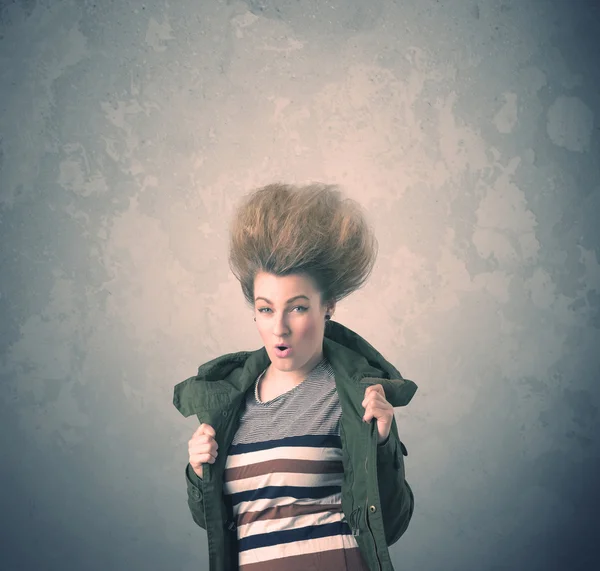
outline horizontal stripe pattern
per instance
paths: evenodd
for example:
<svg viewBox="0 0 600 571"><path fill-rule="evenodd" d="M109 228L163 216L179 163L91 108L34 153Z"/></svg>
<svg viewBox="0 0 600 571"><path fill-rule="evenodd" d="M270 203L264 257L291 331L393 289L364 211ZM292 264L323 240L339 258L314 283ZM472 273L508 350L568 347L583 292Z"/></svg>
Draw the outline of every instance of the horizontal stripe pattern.
<svg viewBox="0 0 600 571"><path fill-rule="evenodd" d="M298 521L304 514L316 514L325 513L342 512L342 508L340 503L325 503L319 504L313 503L306 505L297 504L283 505L277 506L260 511L249 511L237 516L237 525L240 528L261 518L265 520L274 520L278 519L296 517Z"/></svg>
<svg viewBox="0 0 600 571"><path fill-rule="evenodd" d="M332 512L330 508L321 508L321 512L311 512L303 514L297 510L298 506L292 504L287 506L278 506L285 508L294 508L289 517L285 518L281 517L274 519L266 519L263 513L259 518L262 522L261 529L263 533L278 533L283 530L310 528L311 526L332 524L339 525L342 521L341 507L340 509L335 508L333 512L339 514L339 517L332 517ZM239 525L238 537L241 539L248 537L256 537L254 526L248 525ZM342 532L344 535L348 531L344 525ZM332 504L324 504L328 507ZM258 512L246 512L253 514ZM306 507L314 507L312 506L303 506Z"/></svg>
<svg viewBox="0 0 600 571"><path fill-rule="evenodd" d="M292 498L296 500L321 499L327 498L333 495L340 493L340 486L325 486L311 487L289 486L269 486L259 489L253 489L231 494L231 502L234 506L242 502L247 503L267 499L277 500L280 498L284 499L288 498Z"/></svg>
<svg viewBox="0 0 600 571"><path fill-rule="evenodd" d="M236 467L231 467L225 475L224 480L228 482L250 478L259 477L266 473L276 474L277 473L299 473L310 474L314 473L329 474L336 474L343 471L343 465L341 460L329 461L323 461L301 458L291 458L287 460L277 458L271 460L263 461L259 461L253 464Z"/></svg>
<svg viewBox="0 0 600 571"><path fill-rule="evenodd" d="M229 453L227 468L233 468L242 467L247 468L262 462L278 461L283 459L286 463L290 460L297 460L313 462L332 461L336 461L341 462L341 448L335 448L325 449L321 447L299 446L283 446L279 448L271 448L237 455ZM228 479L230 474L226 474Z"/></svg>
<svg viewBox="0 0 600 571"><path fill-rule="evenodd" d="M228 490L234 503L240 498L240 501L248 501L247 496L250 491L256 490L256 495L251 496L257 500L263 498L272 497L268 489L275 488L281 491L281 496L286 495L297 499L297 500L309 498L316 499L321 499L327 496L341 493L340 478L339 473L324 474L300 472L292 472L290 468L282 472L264 473L254 477L231 481ZM303 466L303 470L310 469ZM311 463L317 466L318 463Z"/></svg>
<svg viewBox="0 0 600 571"><path fill-rule="evenodd" d="M277 560L273 560L257 563L251 563L244 566L244 571L279 571L284 564L286 571L328 570L335 571L339 570L354 571L368 571L368 567L362 557L358 548L346 548L344 549L334 549L311 553L301 553L295 556L290 556Z"/></svg>
<svg viewBox="0 0 600 571"><path fill-rule="evenodd" d="M276 502L272 499L268 499L257 500L253 502L242 502L233 507L230 502L230 508L236 516L236 525L240 525L238 521L239 516L247 513L251 511L263 514L272 507L289 507L293 510L299 506L303 507L307 505L321 505L338 504L341 508L341 493L321 499L312 499L298 500L292 497L282 498L278 498ZM255 517L256 521L265 520L266 516ZM293 511L293 514L300 513Z"/></svg>
<svg viewBox="0 0 600 571"><path fill-rule="evenodd" d="M272 439L242 444L232 444L229 451L231 455L238 455L260 451L264 451L276 448L287 447L301 447L324 448L332 447L341 449L341 440L338 434L320 434L312 435L308 434L306 435L292 436L270 440Z"/></svg>
<svg viewBox="0 0 600 571"><path fill-rule="evenodd" d="M344 543L340 538L353 536L340 536L336 538L315 539L310 541L265 548L254 550L251 555L247 556L243 563L241 557L239 569L245 571L348 571L369 571L369 570L357 547L351 547L349 543ZM333 543L340 547L332 548Z"/></svg>
<svg viewBox="0 0 600 571"><path fill-rule="evenodd" d="M304 381L289 391L268 402L261 402L258 397L258 385L265 372L257 378L254 391L248 393L238 428L228 452L224 475L224 491L229 508L236 520L239 555L239 569L243 571L289 571L310 569L316 571L368 571L341 508L341 486L343 478L342 452L339 431L341 412L333 371L327 360L323 359L307 376Z"/></svg>

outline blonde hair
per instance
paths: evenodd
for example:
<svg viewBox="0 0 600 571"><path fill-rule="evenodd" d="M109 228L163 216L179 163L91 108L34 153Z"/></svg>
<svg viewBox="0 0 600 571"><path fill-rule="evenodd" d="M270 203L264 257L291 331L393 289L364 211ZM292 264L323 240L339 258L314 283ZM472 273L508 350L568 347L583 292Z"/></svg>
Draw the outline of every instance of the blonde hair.
<svg viewBox="0 0 600 571"><path fill-rule="evenodd" d="M279 276L294 274L304 274L310 277L321 295L321 304L341 300L364 285L371 273L377 256L378 243L358 203L351 199L343 197L337 185L316 183L300 186L274 182L245 196L235 213L230 225L229 266L241 285L243 294L248 304L254 306L254 281L257 274L262 271Z"/></svg>

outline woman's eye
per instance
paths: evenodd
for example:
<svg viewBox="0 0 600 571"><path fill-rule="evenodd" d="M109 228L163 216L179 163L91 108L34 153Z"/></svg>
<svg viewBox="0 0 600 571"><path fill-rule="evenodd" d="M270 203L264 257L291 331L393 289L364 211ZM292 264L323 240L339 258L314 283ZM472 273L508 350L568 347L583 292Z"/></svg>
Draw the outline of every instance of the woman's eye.
<svg viewBox="0 0 600 571"><path fill-rule="evenodd" d="M303 306L297 306L293 308L295 309L299 309L303 310L300 312L302 313L308 310L308 308ZM264 313L271 310L269 309L271 308L261 308L257 310L261 313Z"/></svg>

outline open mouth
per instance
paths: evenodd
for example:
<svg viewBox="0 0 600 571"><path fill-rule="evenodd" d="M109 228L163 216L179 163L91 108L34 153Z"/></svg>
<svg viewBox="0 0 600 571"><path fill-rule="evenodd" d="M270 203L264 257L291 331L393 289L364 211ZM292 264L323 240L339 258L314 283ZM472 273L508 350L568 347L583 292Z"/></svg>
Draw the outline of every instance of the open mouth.
<svg viewBox="0 0 600 571"><path fill-rule="evenodd" d="M278 345L276 346L275 347L275 354L279 357L286 357L290 355L291 353L291 347L283 345Z"/></svg>

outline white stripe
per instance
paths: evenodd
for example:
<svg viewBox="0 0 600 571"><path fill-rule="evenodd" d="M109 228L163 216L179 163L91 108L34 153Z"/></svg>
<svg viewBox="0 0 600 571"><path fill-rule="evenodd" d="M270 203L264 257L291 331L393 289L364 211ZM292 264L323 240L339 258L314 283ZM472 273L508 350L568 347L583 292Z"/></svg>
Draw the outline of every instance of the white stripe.
<svg viewBox="0 0 600 571"><path fill-rule="evenodd" d="M343 474L339 473L325 473L311 474L291 472L276 472L272 473L268 473L258 476L227 482L225 494L229 495L235 493L255 490L269 486L288 486L311 487L340 486L342 482Z"/></svg>
<svg viewBox="0 0 600 571"><path fill-rule="evenodd" d="M343 521L346 518L342 512L319 512L321 513L307 514L293 517L255 521L251 523L238 526L238 537L239 539L265 533L269 533L313 526L329 524Z"/></svg>
<svg viewBox="0 0 600 571"><path fill-rule="evenodd" d="M303 447L281 446L270 449L240 454L228 455L226 462L226 469L249 465L272 460L289 459L293 459L323 461L341 460L342 456L341 449L329 447Z"/></svg>
<svg viewBox="0 0 600 571"><path fill-rule="evenodd" d="M299 505L317 505L333 503L341 503L341 492L319 499L312 498L298 499L287 496L280 497L272 499L263 499L252 501L242 502L233 507L235 516L249 511L256 512L261 512L272 507L294 504Z"/></svg>
<svg viewBox="0 0 600 571"><path fill-rule="evenodd" d="M291 543L259 548L240 552L239 557L239 564L244 565L263 562L284 557L308 554L313 553L319 553L330 550L345 548L347 549L357 547L356 541L352 535L340 535L323 538L319 538Z"/></svg>

